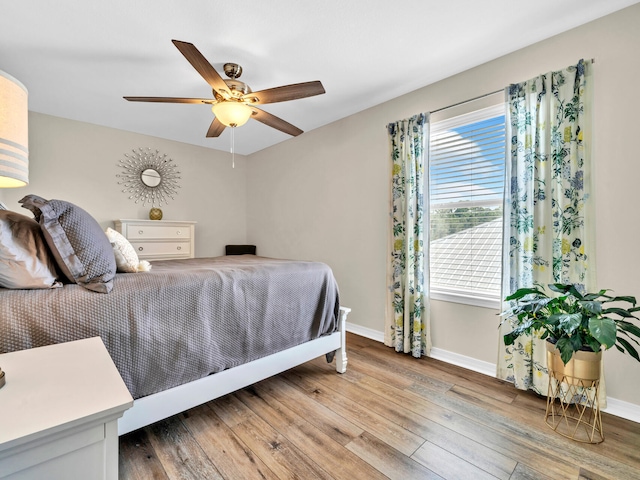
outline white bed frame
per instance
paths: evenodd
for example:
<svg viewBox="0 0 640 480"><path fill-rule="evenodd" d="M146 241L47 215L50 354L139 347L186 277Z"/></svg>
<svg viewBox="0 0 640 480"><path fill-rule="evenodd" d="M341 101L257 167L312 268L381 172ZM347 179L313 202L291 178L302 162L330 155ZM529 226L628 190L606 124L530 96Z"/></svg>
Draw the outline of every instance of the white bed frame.
<svg viewBox="0 0 640 480"><path fill-rule="evenodd" d="M328 353L335 352L336 369L337 373L345 373L347 364L346 345L346 319L351 309L344 307L340 307L337 332L271 355L203 378L195 381L135 400L132 408L126 411L118 421L118 434L122 435L238 390Z"/></svg>

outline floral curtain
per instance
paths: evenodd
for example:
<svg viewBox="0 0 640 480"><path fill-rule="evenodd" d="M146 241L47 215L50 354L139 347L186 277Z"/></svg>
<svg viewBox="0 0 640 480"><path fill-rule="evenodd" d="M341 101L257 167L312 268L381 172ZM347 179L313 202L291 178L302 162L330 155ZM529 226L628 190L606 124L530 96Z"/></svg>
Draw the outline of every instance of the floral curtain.
<svg viewBox="0 0 640 480"><path fill-rule="evenodd" d="M428 209L425 205L425 191L426 187L425 168L428 164L428 154L429 120L428 114L419 114L408 119L389 124L388 129L392 167L392 185L390 243L390 254L388 267L389 277L389 294L385 327L385 344L394 347L399 352L410 353L415 357L429 354L430 342L427 297L428 269L424 258L428 258L428 230L424 228L428 223Z"/></svg>
<svg viewBox="0 0 640 480"><path fill-rule="evenodd" d="M593 200L591 193L590 144L590 61L580 60L577 65L545 74L524 82L507 87L507 141L510 146L507 155L507 184L504 209L505 240L503 252L503 298L522 287L528 287L536 283L544 285L551 283L574 283L587 290L595 287L594 233ZM531 389L542 395L547 395L548 381L544 341L536 337L522 336L511 346L506 347L501 339L511 329L506 321L499 331L500 343L497 377L513 382L519 389Z"/></svg>

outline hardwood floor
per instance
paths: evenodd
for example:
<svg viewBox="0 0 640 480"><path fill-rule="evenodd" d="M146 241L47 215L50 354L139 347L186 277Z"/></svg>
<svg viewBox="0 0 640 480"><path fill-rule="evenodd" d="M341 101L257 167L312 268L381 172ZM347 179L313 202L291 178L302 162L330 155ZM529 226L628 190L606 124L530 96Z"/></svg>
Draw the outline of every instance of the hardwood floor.
<svg viewBox="0 0 640 480"><path fill-rule="evenodd" d="M596 446L570 441L552 431L544 422L545 399L528 392L522 392L499 380L428 358L416 359L397 353L375 341L348 334L348 372L340 376L322 357L240 391L126 435L120 438L120 478L127 479L348 479L546 479L640 479L640 424L603 414L605 442Z"/></svg>

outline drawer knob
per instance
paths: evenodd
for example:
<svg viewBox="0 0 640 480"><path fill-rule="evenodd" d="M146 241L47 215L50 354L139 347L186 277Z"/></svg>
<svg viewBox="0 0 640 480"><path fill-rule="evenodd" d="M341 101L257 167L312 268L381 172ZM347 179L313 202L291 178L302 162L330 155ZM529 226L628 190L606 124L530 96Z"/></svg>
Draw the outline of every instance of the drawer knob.
<svg viewBox="0 0 640 480"><path fill-rule="evenodd" d="M178 245L177 250L181 250L181 246L179 246Z"/></svg>
<svg viewBox="0 0 640 480"><path fill-rule="evenodd" d="M138 248L139 251L143 251L143 247L141 246L139 247Z"/></svg>
<svg viewBox="0 0 640 480"><path fill-rule="evenodd" d="M177 230L177 235L181 235L181 230Z"/></svg>
<svg viewBox="0 0 640 480"><path fill-rule="evenodd" d="M140 235L144 233L143 230L139 230L138 233L139 235L140 233Z"/></svg>

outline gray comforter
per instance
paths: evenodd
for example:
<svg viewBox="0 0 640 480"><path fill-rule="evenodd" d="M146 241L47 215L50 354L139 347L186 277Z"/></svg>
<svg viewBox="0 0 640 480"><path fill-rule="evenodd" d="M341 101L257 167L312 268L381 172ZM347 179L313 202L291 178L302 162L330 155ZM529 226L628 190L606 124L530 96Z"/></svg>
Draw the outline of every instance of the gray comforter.
<svg viewBox="0 0 640 480"><path fill-rule="evenodd" d="M336 330L339 306L337 285L329 267L323 263L282 260L244 255L201 259L155 261L150 272L117 274L110 294L97 294L74 284L50 290L0 290L0 353L97 336L101 337L132 396L137 398L161 391L305 342Z"/></svg>

